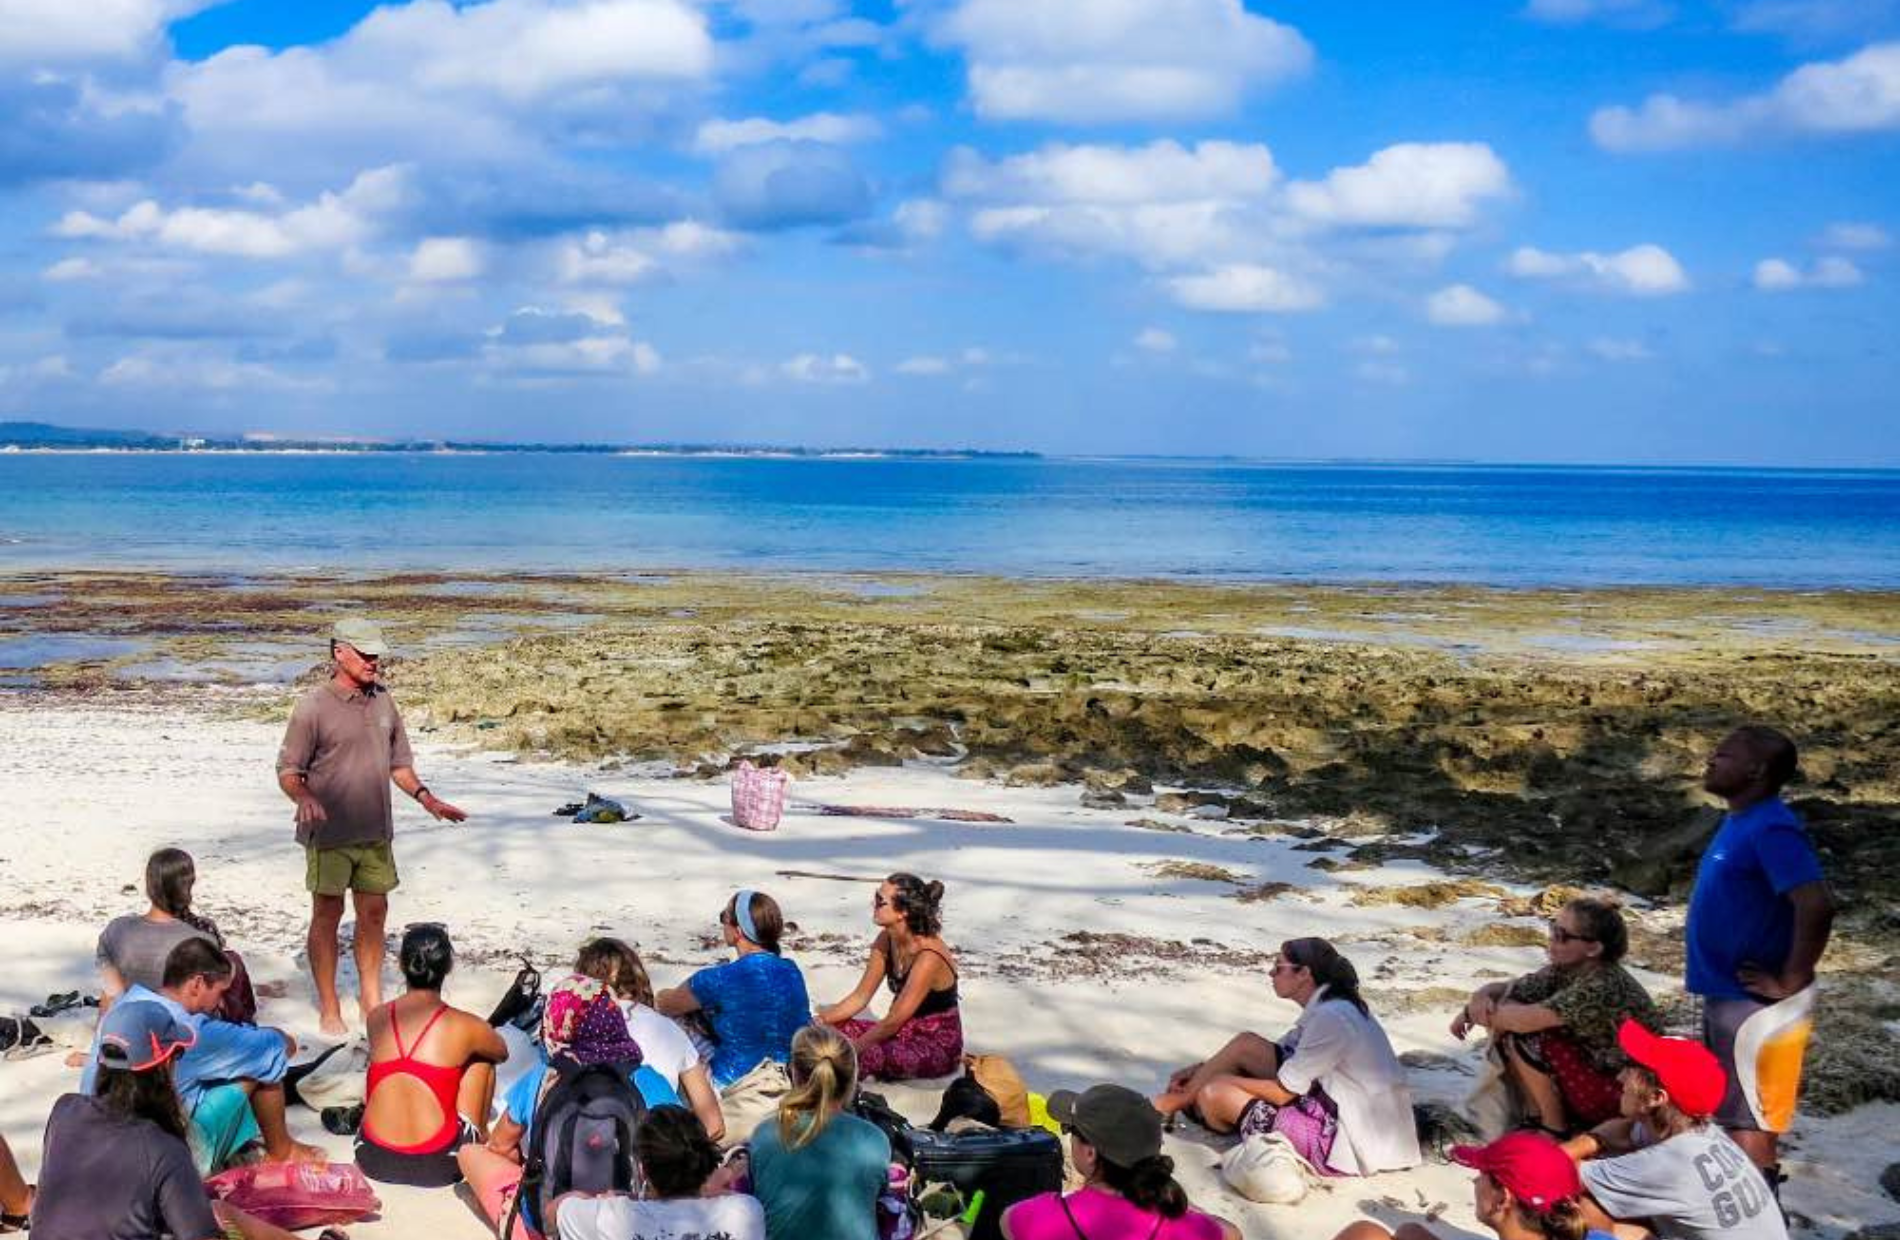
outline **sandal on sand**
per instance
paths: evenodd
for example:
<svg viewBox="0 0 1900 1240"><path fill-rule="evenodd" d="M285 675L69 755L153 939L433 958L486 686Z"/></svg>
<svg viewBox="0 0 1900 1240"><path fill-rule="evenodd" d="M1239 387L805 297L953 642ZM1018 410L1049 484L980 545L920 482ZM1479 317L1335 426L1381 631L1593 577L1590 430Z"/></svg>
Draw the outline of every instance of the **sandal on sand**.
<svg viewBox="0 0 1900 1240"><path fill-rule="evenodd" d="M82 1005L80 991L74 991L50 995L44 1003L29 1008L29 1015L36 1018L48 1018Z"/></svg>
<svg viewBox="0 0 1900 1240"><path fill-rule="evenodd" d="M37 1185L29 1184L26 1188L28 1203L28 1211L18 1214L0 1212L0 1234L20 1233L28 1230L30 1223L30 1215L33 1203L37 1195Z"/></svg>

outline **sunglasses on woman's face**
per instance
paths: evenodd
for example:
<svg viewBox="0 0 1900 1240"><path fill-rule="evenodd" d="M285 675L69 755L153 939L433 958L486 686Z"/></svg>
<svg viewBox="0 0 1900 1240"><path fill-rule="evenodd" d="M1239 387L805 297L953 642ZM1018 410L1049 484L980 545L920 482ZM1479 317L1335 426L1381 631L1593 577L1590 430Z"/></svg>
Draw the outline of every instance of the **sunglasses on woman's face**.
<svg viewBox="0 0 1900 1240"><path fill-rule="evenodd" d="M881 910L892 906L890 901L880 893L875 893L872 901L874 910Z"/></svg>
<svg viewBox="0 0 1900 1240"><path fill-rule="evenodd" d="M1549 935L1552 941L1560 945L1572 942L1594 942L1598 941L1589 936L1576 933L1553 921L1549 926Z"/></svg>

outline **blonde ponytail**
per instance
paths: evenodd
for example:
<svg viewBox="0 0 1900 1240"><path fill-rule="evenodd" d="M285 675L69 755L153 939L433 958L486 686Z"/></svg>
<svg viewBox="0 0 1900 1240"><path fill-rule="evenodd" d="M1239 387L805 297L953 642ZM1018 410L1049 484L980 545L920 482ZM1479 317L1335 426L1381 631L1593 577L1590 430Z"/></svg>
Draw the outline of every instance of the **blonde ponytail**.
<svg viewBox="0 0 1900 1240"><path fill-rule="evenodd" d="M789 1150L797 1150L815 1141L829 1122L835 1110L852 1098L857 1086L857 1056L853 1044L833 1027L815 1024L803 1027L791 1041L789 1071L793 1086L779 1104L777 1123L781 1143Z"/></svg>

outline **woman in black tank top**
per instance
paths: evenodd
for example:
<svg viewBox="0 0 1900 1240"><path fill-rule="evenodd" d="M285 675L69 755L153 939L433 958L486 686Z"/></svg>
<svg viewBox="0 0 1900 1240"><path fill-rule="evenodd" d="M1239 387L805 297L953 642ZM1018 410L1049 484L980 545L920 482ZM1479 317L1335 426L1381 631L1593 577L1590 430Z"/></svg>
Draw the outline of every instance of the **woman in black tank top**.
<svg viewBox="0 0 1900 1240"><path fill-rule="evenodd" d="M963 1045L958 993L958 970L951 951L941 938L943 884L898 872L879 886L872 900L872 921L881 929L855 991L820 1013L820 1020L839 1029L856 1044L862 1077L886 1080L901 1080L954 1075L960 1069ZM881 980L888 985L892 997L885 1017L876 1021L858 1018L876 994Z"/></svg>

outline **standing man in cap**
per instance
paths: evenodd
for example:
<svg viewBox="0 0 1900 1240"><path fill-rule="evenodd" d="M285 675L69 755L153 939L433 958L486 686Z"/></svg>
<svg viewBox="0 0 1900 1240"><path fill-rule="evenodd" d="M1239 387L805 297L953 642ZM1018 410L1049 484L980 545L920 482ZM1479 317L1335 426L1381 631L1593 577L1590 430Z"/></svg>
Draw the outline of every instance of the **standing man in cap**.
<svg viewBox="0 0 1900 1240"><path fill-rule="evenodd" d="M362 1018L380 1005L388 895L399 883L393 852L392 783L438 820L461 823L468 815L432 794L416 774L407 734L388 690L379 683L379 662L389 649L380 627L364 618L338 620L331 634L332 677L297 701L277 760L278 785L296 805L296 835L306 852L306 883L314 901L306 946L318 995L322 1033L339 1037L347 1032L337 993L338 943L346 891L352 894L356 917L354 953L360 981L359 1005Z"/></svg>

